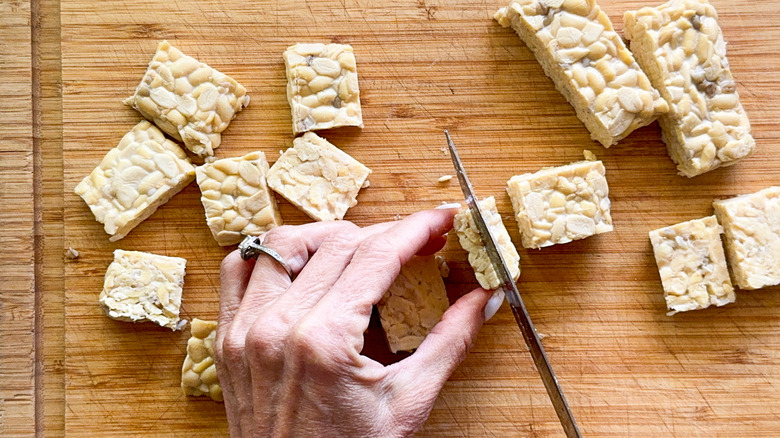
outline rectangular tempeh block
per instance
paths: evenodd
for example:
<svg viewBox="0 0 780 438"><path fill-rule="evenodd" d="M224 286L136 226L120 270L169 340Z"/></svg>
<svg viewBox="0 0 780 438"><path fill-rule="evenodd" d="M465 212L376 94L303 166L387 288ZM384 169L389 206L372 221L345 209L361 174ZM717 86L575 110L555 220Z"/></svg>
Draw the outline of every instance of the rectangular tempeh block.
<svg viewBox="0 0 780 438"><path fill-rule="evenodd" d="M214 347L217 325L217 321L207 321L194 318L191 323L191 336L187 344L187 354L182 366L181 388L185 395L192 396L207 395L217 402L223 401L222 389L218 378L214 361Z"/></svg>
<svg viewBox="0 0 780 438"><path fill-rule="evenodd" d="M313 133L309 132L293 140L293 147L284 152L271 168L267 176L267 185L317 221L341 220L348 209L357 204L357 194L366 182L371 170L326 140Z"/></svg>
<svg viewBox="0 0 780 438"><path fill-rule="evenodd" d="M197 181L202 193L201 200L205 209L207 223L214 237L221 246L238 244L246 235L260 235L274 227L283 224L274 197L267 185L266 176L269 170L269 165L263 152L257 151L241 157L220 159L196 168Z"/></svg>
<svg viewBox="0 0 780 438"><path fill-rule="evenodd" d="M117 146L108 152L99 165L75 187L75 193L82 197L90 208L97 221L104 224L105 232L111 235L109 241L115 241L124 237L133 229L194 179L195 170L185 152L174 142L165 138L161 131L146 121L142 121L123 137Z"/></svg>
<svg viewBox="0 0 780 438"><path fill-rule="evenodd" d="M179 328L179 316L185 272L186 260L182 258L165 256L136 251L126 251L118 249L114 251L114 260L106 271L103 289L99 297L99 302L110 318L133 322L150 321L175 330Z"/></svg>
<svg viewBox="0 0 780 438"><path fill-rule="evenodd" d="M468 253L468 260L481 287L488 290L496 289L502 284L493 267L475 223L470 209L467 207L462 209L455 215L453 227L456 231L461 245ZM519 278L521 272L519 263L520 257L509 235L497 210L494 197L490 196L479 201L479 205L486 223L496 241L497 246L508 266L510 273L515 281Z"/></svg>
<svg viewBox="0 0 780 438"><path fill-rule="evenodd" d="M725 232L725 244L729 262L735 283L740 289L751 290L780 284L780 186L773 186L755 193L713 202L715 213Z"/></svg>
<svg viewBox="0 0 780 438"><path fill-rule="evenodd" d="M631 49L653 84L670 105L670 111L659 118L664 140L670 155L682 175L692 177L720 167L732 165L751 154L755 147L747 115L740 102L726 56L726 47L714 7L705 0L675 0L657 7L647 7L625 14L625 30Z"/></svg>
<svg viewBox="0 0 780 438"><path fill-rule="evenodd" d="M670 315L679 312L701 309L714 305L719 306L734 302L736 298L729 276L720 236L723 230L716 220L715 215L703 218L689 221L652 231L649 234L663 286L666 304Z"/></svg>
<svg viewBox="0 0 780 438"><path fill-rule="evenodd" d="M514 176L507 182L507 190L510 197L521 234L522 244L525 248L539 248L573 241L613 230L610 208L609 190L605 174L605 169L601 161L582 161L559 167L541 169L537 172Z"/></svg>
<svg viewBox="0 0 780 438"><path fill-rule="evenodd" d="M158 46L157 50L133 96L123 102L138 111L146 118L177 140L184 142L186 148L199 156L211 156L221 142L221 134L228 126L237 113L249 104L249 98L244 87L232 78L189 56L185 55L166 41L161 41Z"/></svg>
<svg viewBox="0 0 780 438"><path fill-rule="evenodd" d="M377 305L381 322L390 348L393 353L400 351L412 351L418 347L430 331L439 321L449 305L445 287L435 256L415 256L401 268L398 275L381 300Z"/></svg>
<svg viewBox="0 0 780 438"><path fill-rule="evenodd" d="M291 108L294 134L315 130L344 126L363 126L355 57L351 46L343 44L297 44L290 47L283 54L288 82L287 89L287 96Z"/></svg>
<svg viewBox="0 0 780 438"><path fill-rule="evenodd" d="M498 10L494 17L503 27L512 27L531 50L547 75L552 79L556 87L575 109L578 117L590 132L592 138L608 148L635 130L654 121L658 115L668 110L668 105L659 95L613 28L608 17L593 0L515 0L509 6Z"/></svg>

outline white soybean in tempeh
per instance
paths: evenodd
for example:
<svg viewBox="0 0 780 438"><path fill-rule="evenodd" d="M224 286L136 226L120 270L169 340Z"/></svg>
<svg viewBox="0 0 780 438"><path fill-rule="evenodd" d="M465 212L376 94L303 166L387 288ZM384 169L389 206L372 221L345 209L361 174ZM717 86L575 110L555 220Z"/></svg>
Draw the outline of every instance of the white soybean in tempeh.
<svg viewBox="0 0 780 438"><path fill-rule="evenodd" d="M271 168L267 176L268 185L277 192L314 219L321 221L342 219L348 209L357 204L357 193L365 185L371 170L326 140L310 132L293 140L293 147L284 152Z"/></svg>
<svg viewBox="0 0 780 438"><path fill-rule="evenodd" d="M415 256L401 268L397 277L377 306L381 322L390 348L393 353L400 351L411 351L417 348L431 330L439 321L449 305L445 287L438 264L434 256Z"/></svg>
<svg viewBox="0 0 780 438"><path fill-rule="evenodd" d="M192 396L207 395L217 402L223 401L222 389L218 378L214 361L214 345L217 325L217 321L207 321L194 318L191 323L191 336L187 344L187 354L182 366L181 388L185 395Z"/></svg>
<svg viewBox="0 0 780 438"><path fill-rule="evenodd" d="M668 105L659 95L613 28L608 17L593 0L518 0L511 2L509 6L498 10L494 17L503 27L512 27L534 54L546 73L553 81L556 87L576 110L577 115L590 132L592 138L608 148L635 130L654 121L658 115L668 110Z"/></svg>
<svg viewBox="0 0 780 438"><path fill-rule="evenodd" d="M179 316L185 272L186 260L178 257L171 257L136 251L126 251L118 249L114 251L114 260L106 271L103 289L99 297L99 303L110 318L132 322L150 321L173 330L179 329Z"/></svg>
<svg viewBox="0 0 780 438"><path fill-rule="evenodd" d="M671 110L659 118L664 140L670 155L682 175L692 177L723 166L730 166L751 154L755 147L747 115L741 104L726 56L726 47L714 7L705 0L674 0L657 7L647 7L625 14L626 34L637 60L647 73L652 83L670 105Z"/></svg>
<svg viewBox="0 0 780 438"><path fill-rule="evenodd" d="M257 151L241 157L217 160L196 168L197 181L202 193L201 200L205 209L207 223L214 237L220 245L232 245L240 242L246 235L260 235L274 227L283 224L274 197L267 185L265 178L270 168L263 152Z"/></svg>
<svg viewBox="0 0 780 438"><path fill-rule="evenodd" d="M718 220L725 230L725 245L735 285L742 289L751 290L780 284L780 186L773 186L758 192L728 199L714 201L713 206Z"/></svg>
<svg viewBox="0 0 780 438"><path fill-rule="evenodd" d="M232 78L189 56L185 55L166 41L161 41L158 46L157 50L133 96L123 102L131 106L169 135L185 144L186 148L199 156L211 156L221 143L221 134L228 126L237 113L249 104L249 98L244 87Z"/></svg>
<svg viewBox="0 0 780 438"><path fill-rule="evenodd" d="M514 176L507 182L507 190L511 199L522 240L522 245L526 248L538 248L565 243L613 230L610 208L609 190L605 174L605 169L601 161L583 161L564 166L543 169L538 172Z"/></svg>
<svg viewBox="0 0 780 438"><path fill-rule="evenodd" d="M345 126L363 126L355 57L351 46L343 44L297 44L288 48L283 54L288 82L287 95L292 114L294 134L310 131Z"/></svg>
<svg viewBox="0 0 780 438"><path fill-rule="evenodd" d="M485 289L490 290L498 288L501 283L488 255L475 223L470 209L467 207L462 209L455 215L453 227L456 231L461 245L468 253L468 260L474 271L479 284ZM483 198L479 203L486 225L490 228L492 235L496 240L496 244L508 266L510 273L515 281L519 278L521 272L519 263L520 257L509 235L497 210L494 197Z"/></svg>
<svg viewBox="0 0 780 438"><path fill-rule="evenodd" d="M142 121L123 137L117 146L108 152L99 165L75 187L75 193L82 197L90 208L97 221L104 224L104 230L111 236L109 241L115 241L124 237L133 229L194 179L195 170L185 152L175 143L165 138L161 131L146 121Z"/></svg>
<svg viewBox="0 0 780 438"><path fill-rule="evenodd" d="M734 302L736 298L729 276L720 236L723 230L716 220L715 215L678 224L649 232L649 234L663 286L665 299L670 315L679 312L701 309L714 305L721 306Z"/></svg>

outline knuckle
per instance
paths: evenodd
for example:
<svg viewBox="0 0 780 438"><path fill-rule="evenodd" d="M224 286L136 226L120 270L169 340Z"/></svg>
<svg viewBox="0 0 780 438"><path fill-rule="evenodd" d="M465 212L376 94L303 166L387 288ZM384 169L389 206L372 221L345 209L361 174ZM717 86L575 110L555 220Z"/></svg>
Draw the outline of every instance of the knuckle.
<svg viewBox="0 0 780 438"><path fill-rule="evenodd" d="M343 232L335 233L327 237L320 247L320 251L326 251L336 253L353 252L357 247L360 239L354 231L356 230L345 230Z"/></svg>
<svg viewBox="0 0 780 438"><path fill-rule="evenodd" d="M273 248L274 244L284 243L291 240L300 240L300 232L297 226L291 225L280 225L282 226L275 227L266 233L263 239L263 244Z"/></svg>
<svg viewBox="0 0 780 438"><path fill-rule="evenodd" d="M361 242L356 252L356 258L362 258L370 260L382 271L400 270L401 265L401 261L397 252L398 242L393 242L386 234L380 234L369 237Z"/></svg>
<svg viewBox="0 0 780 438"><path fill-rule="evenodd" d="M308 318L304 318L292 329L289 338L289 345L298 357L304 359L308 358L311 364L320 364L324 363L323 359L331 359L334 349L328 347L329 344L327 336L324 336L324 331L320 324Z"/></svg>
<svg viewBox="0 0 780 438"><path fill-rule="evenodd" d="M228 331L222 341L221 346L218 350L220 351L220 357L223 363L227 365L243 360L245 345L245 339L233 328L229 328Z"/></svg>
<svg viewBox="0 0 780 438"><path fill-rule="evenodd" d="M246 350L254 357L266 361L280 360L283 353L283 342L287 329L287 323L278 315L260 317L250 328L245 335Z"/></svg>

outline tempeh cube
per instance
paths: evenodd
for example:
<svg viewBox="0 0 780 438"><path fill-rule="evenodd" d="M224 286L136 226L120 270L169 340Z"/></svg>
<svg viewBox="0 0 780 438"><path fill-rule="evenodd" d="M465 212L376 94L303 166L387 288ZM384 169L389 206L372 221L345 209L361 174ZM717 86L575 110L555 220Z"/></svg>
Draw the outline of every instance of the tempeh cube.
<svg viewBox="0 0 780 438"><path fill-rule="evenodd" d="M723 230L716 220L715 215L703 218L689 221L652 231L649 234L663 286L666 304L670 315L679 312L701 309L714 305L719 306L734 302L736 298L729 276L720 236Z"/></svg>
<svg viewBox="0 0 780 438"><path fill-rule="evenodd" d="M556 87L576 110L576 114L590 132L592 138L608 148L627 136L633 131L654 121L658 115L667 111L669 107L653 87L615 31L608 17L593 0L519 0L511 2L509 6L498 10L494 17L503 27L512 27L531 50L547 75L552 79Z"/></svg>
<svg viewBox="0 0 780 438"><path fill-rule="evenodd" d="M755 147L747 115L740 102L726 56L726 47L714 7L705 0L675 0L657 7L647 7L625 14L625 32L634 55L664 99L670 104L671 110L659 118L664 142L681 175L692 177L723 166L730 166L751 154Z"/></svg>
<svg viewBox="0 0 780 438"><path fill-rule="evenodd" d="M735 284L742 289L751 290L780 284L780 186L773 186L755 193L724 200L718 200L713 203L716 216L725 230L725 244L729 263Z"/></svg>
<svg viewBox="0 0 780 438"><path fill-rule="evenodd" d="M97 221L104 224L105 232L111 235L109 241L116 241L126 236L134 227L153 214L156 209L194 180L195 170L185 152L175 143L165 138L161 131L146 121L142 121L123 137L117 146L108 152L99 165L75 187L75 193L82 197L90 208Z"/></svg>
<svg viewBox="0 0 780 438"><path fill-rule="evenodd" d="M283 54L288 82L287 89L287 96L291 108L294 134L315 130L344 126L363 126L355 57L351 46L343 44L297 44L290 47Z"/></svg>
<svg viewBox="0 0 780 438"><path fill-rule="evenodd" d="M366 182L371 170L321 137L310 132L293 140L293 147L284 152L271 168L267 176L268 185L277 192L314 219L319 221L343 219L347 209L357 204L356 196Z"/></svg>
<svg viewBox="0 0 780 438"><path fill-rule="evenodd" d="M439 321L449 305L445 287L439 268L434 256L415 256L401 268L398 276L378 304L380 319L390 348L393 353L400 351L411 351L417 348L431 330Z"/></svg>
<svg viewBox="0 0 780 438"><path fill-rule="evenodd" d="M523 248L539 248L573 241L613 230L608 194L609 190L605 174L605 169L601 161L582 161L559 167L543 169L537 172L514 176L507 182L507 190L510 197L521 234Z"/></svg>
<svg viewBox="0 0 780 438"><path fill-rule="evenodd" d="M161 41L158 46L157 50L133 96L123 102L131 106L176 140L183 141L187 149L199 156L211 156L221 142L221 134L228 126L237 113L249 104L250 99L245 88L232 78L189 56L185 55L166 41Z"/></svg>
<svg viewBox="0 0 780 438"><path fill-rule="evenodd" d="M207 321L194 318L191 323L191 336L187 344L187 354L182 366L181 387L185 395L192 396L208 395L214 400L219 402L223 401L222 389L218 378L214 361L214 347L217 325L217 321Z"/></svg>
<svg viewBox="0 0 780 438"><path fill-rule="evenodd" d="M475 223L470 209L467 207L460 210L454 219L454 227L456 231L461 245L468 253L468 260L474 271L477 279L482 288L490 290L498 288L502 283L493 267ZM519 263L520 257L507 231L497 210L494 197L490 196L478 202L486 224L490 228L492 236L495 238L497 246L508 266L510 273L515 281L519 278L521 272Z"/></svg>
<svg viewBox="0 0 780 438"><path fill-rule="evenodd" d="M186 260L182 258L165 256L136 251L126 251L118 249L114 251L114 260L106 271L103 289L99 297L99 302L110 318L133 322L150 321L173 330L179 329L179 316L185 272Z"/></svg>
<svg viewBox="0 0 780 438"><path fill-rule="evenodd" d="M270 168L263 152L257 151L241 157L217 160L196 168L197 181L202 193L201 200L204 206L208 225L214 237L221 246L237 244L247 235L260 235L274 227L283 224L275 199L267 185L265 178Z"/></svg>

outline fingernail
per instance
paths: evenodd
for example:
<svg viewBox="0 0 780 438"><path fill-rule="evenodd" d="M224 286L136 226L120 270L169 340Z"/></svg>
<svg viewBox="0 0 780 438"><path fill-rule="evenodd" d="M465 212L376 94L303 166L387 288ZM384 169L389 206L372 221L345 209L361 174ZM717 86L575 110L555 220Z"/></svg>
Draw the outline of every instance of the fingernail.
<svg viewBox="0 0 780 438"><path fill-rule="evenodd" d="M503 302L505 297L505 293L502 288L498 288L494 293L485 306L484 311L485 322L489 320L497 313Z"/></svg>
<svg viewBox="0 0 780 438"><path fill-rule="evenodd" d="M445 209L462 208L462 204L457 202L454 202L450 203L446 203L436 207L435 209Z"/></svg>

